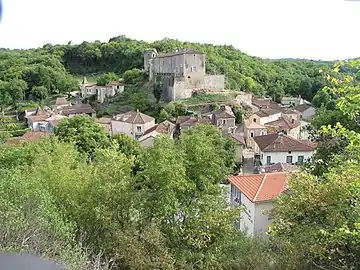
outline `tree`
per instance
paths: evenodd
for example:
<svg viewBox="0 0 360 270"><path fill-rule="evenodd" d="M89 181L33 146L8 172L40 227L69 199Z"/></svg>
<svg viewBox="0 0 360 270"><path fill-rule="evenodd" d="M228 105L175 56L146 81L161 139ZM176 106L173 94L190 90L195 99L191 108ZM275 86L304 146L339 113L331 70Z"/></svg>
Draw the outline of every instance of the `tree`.
<svg viewBox="0 0 360 270"><path fill-rule="evenodd" d="M146 73L140 69L134 68L135 69L128 70L124 73L123 78L124 83L127 84L137 84L135 83L143 82L146 78Z"/></svg>
<svg viewBox="0 0 360 270"><path fill-rule="evenodd" d="M55 130L55 134L61 141L74 143L79 151L83 153L89 154L91 157L96 148L105 148L109 146L110 142L108 137L105 131L101 126L94 122L94 119L87 116L74 116L76 117L67 118L63 120Z"/></svg>
<svg viewBox="0 0 360 270"><path fill-rule="evenodd" d="M32 94L33 100L42 102L48 95L48 89L47 89L43 86L34 86L32 90Z"/></svg>
<svg viewBox="0 0 360 270"><path fill-rule="evenodd" d="M23 99L25 91L27 88L27 83L23 80L18 79L14 79L10 81L9 82L9 93L12 98L13 102L15 103L22 99Z"/></svg>
<svg viewBox="0 0 360 270"><path fill-rule="evenodd" d="M123 133L119 133L112 136L112 140L113 142L116 146L119 151L124 154L129 158L138 156L142 153L143 149L138 141Z"/></svg>
<svg viewBox="0 0 360 270"><path fill-rule="evenodd" d="M115 73L111 72L112 73L107 73L101 76L97 79L97 85L101 86L105 86L111 82L112 81L117 81L118 79Z"/></svg>
<svg viewBox="0 0 360 270"><path fill-rule="evenodd" d="M312 101L312 87L311 82L309 78L306 78L302 80L299 87L299 93L304 99Z"/></svg>
<svg viewBox="0 0 360 270"><path fill-rule="evenodd" d="M5 106L10 104L12 100L11 95L9 93L9 86L7 82L1 81L0 82L0 101L2 114L4 117L4 112Z"/></svg>
<svg viewBox="0 0 360 270"><path fill-rule="evenodd" d="M276 203L272 218L273 223L270 235L275 247L281 250L282 260L285 269L295 269L301 267L309 269L313 268L320 269L358 269L360 265L360 228L359 224L360 216L360 133L358 129L351 130L345 127L338 121L335 125L322 126L317 132L319 135L326 136L335 141L335 146L338 150L331 155L331 162L325 164L326 169L320 170L307 170L296 175L291 179L289 191L280 197ZM360 85L350 76L341 81L329 75L329 79L336 87L331 91L338 99L336 106L338 111L351 122L356 123L356 118L360 111ZM359 62L349 62L350 67L360 68ZM314 160L315 164L322 160L315 156ZM321 151L326 153L326 148L322 148ZM319 156L325 156L320 151ZM336 64L335 69L339 69Z"/></svg>

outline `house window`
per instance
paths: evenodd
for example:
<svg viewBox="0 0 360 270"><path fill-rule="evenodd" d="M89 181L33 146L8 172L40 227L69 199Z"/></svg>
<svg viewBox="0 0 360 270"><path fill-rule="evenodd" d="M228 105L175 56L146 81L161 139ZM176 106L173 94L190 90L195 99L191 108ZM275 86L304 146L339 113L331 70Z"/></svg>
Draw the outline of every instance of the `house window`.
<svg viewBox="0 0 360 270"><path fill-rule="evenodd" d="M299 164L303 164L304 162L304 156L298 156L298 160L297 163Z"/></svg>
<svg viewBox="0 0 360 270"><path fill-rule="evenodd" d="M265 135L265 132L263 131L261 131L261 136Z"/></svg>
<svg viewBox="0 0 360 270"><path fill-rule="evenodd" d="M222 120L222 125L226 125L226 120Z"/></svg>
<svg viewBox="0 0 360 270"><path fill-rule="evenodd" d="M250 137L253 138L254 136L254 134L252 130L250 133Z"/></svg>
<svg viewBox="0 0 360 270"><path fill-rule="evenodd" d="M136 128L137 132L137 133L141 133L141 129L142 131L141 126L137 126L137 130Z"/></svg>
<svg viewBox="0 0 360 270"><path fill-rule="evenodd" d="M254 122L256 123L256 118L254 118L253 121Z"/></svg>
<svg viewBox="0 0 360 270"><path fill-rule="evenodd" d="M287 156L286 159L286 163L291 164L293 163L293 156Z"/></svg>
<svg viewBox="0 0 360 270"><path fill-rule="evenodd" d="M267 156L266 160L266 164L269 165L271 164L271 156Z"/></svg>

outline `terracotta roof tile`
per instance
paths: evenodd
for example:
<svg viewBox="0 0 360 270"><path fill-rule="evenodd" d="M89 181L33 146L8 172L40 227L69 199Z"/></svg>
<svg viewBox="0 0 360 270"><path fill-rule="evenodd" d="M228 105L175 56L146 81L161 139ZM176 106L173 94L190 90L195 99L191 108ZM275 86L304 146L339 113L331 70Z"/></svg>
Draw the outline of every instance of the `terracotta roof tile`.
<svg viewBox="0 0 360 270"><path fill-rule="evenodd" d="M270 165L266 165L261 167L262 172L267 173L284 172L291 172L296 171L300 168L296 165L284 163L275 163L277 164Z"/></svg>
<svg viewBox="0 0 360 270"><path fill-rule="evenodd" d="M61 98L57 98L55 104L56 106L67 105L70 103L68 102L66 97L59 97Z"/></svg>
<svg viewBox="0 0 360 270"><path fill-rule="evenodd" d="M23 136L14 138L9 138L6 142L6 144L12 145L16 145L20 144L25 141L35 141L40 139L45 136L52 136L53 134L49 132L37 131L27 131Z"/></svg>
<svg viewBox="0 0 360 270"><path fill-rule="evenodd" d="M193 126L197 124L205 124L209 123L209 121L202 118L200 118L196 116L179 116L177 119L176 123L180 125L180 127L187 126Z"/></svg>
<svg viewBox="0 0 360 270"><path fill-rule="evenodd" d="M275 133L262 136L256 136L253 138L256 143L259 147L262 152L284 152L293 151L310 152L315 150L315 145L314 145L297 140L289 136L285 135L279 135L278 133Z"/></svg>
<svg viewBox="0 0 360 270"><path fill-rule="evenodd" d="M277 197L283 192L289 188L287 186L290 174L287 172L278 172L280 173L262 174L243 175L233 176L229 177L229 181L239 189L247 198L253 202L259 202L272 200Z"/></svg>
<svg viewBox="0 0 360 270"><path fill-rule="evenodd" d="M235 140L235 141L240 143L241 144L245 146L246 145L244 137L238 134L231 134L230 137Z"/></svg>
<svg viewBox="0 0 360 270"><path fill-rule="evenodd" d="M279 118L280 119L264 124L267 126L272 126L277 127L278 132L279 131L284 130L288 130L293 129L300 126L301 122L299 120L295 119L291 119L291 118L287 116L283 116Z"/></svg>
<svg viewBox="0 0 360 270"><path fill-rule="evenodd" d="M62 109L61 108L60 114L66 116L73 114L81 114L85 113L86 114L91 113L95 113L95 111L91 106L90 104L78 104Z"/></svg>

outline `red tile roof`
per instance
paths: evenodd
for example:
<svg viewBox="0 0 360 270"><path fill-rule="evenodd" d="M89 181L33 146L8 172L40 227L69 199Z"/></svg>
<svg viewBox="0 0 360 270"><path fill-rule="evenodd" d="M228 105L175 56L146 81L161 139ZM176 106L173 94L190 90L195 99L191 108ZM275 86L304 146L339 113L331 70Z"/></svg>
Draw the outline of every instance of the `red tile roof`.
<svg viewBox="0 0 360 270"><path fill-rule="evenodd" d="M179 127L188 126L195 126L197 124L205 124L209 123L209 121L202 118L200 118L196 116L179 116L177 119L176 124L178 124L181 126Z"/></svg>
<svg viewBox="0 0 360 270"><path fill-rule="evenodd" d="M229 177L229 181L239 189L247 198L253 202L259 202L268 201L272 200L276 198L283 192L288 189L288 182L290 174L287 172L276 172L278 173L262 174L243 175L233 176Z"/></svg>
<svg viewBox="0 0 360 270"><path fill-rule="evenodd" d="M6 144L13 145L17 145L25 141L35 141L40 139L45 136L49 136L53 135L53 133L41 131L27 131L23 136L19 137L9 138L6 142Z"/></svg>
<svg viewBox="0 0 360 270"><path fill-rule="evenodd" d="M262 136L257 136L253 138L255 142L259 147L262 152L286 152L291 151L310 152L315 150L316 146L310 143L304 141L300 141L286 135L279 135L278 133L275 133Z"/></svg>
<svg viewBox="0 0 360 270"><path fill-rule="evenodd" d="M276 127L278 131L285 130L290 130L300 126L301 122L299 120L295 119L291 119L291 118L287 116L283 116L277 120L270 122L266 123L265 126L272 126Z"/></svg>

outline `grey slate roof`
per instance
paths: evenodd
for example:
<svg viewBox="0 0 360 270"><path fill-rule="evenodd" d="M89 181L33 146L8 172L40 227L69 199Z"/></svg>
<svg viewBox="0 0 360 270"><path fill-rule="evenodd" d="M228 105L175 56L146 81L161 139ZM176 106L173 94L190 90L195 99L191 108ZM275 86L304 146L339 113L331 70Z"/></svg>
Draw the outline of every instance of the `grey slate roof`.
<svg viewBox="0 0 360 270"><path fill-rule="evenodd" d="M153 117L149 116L138 111L130 111L123 114L117 115L116 115L113 120L129 123L136 124L144 124L155 120Z"/></svg>

